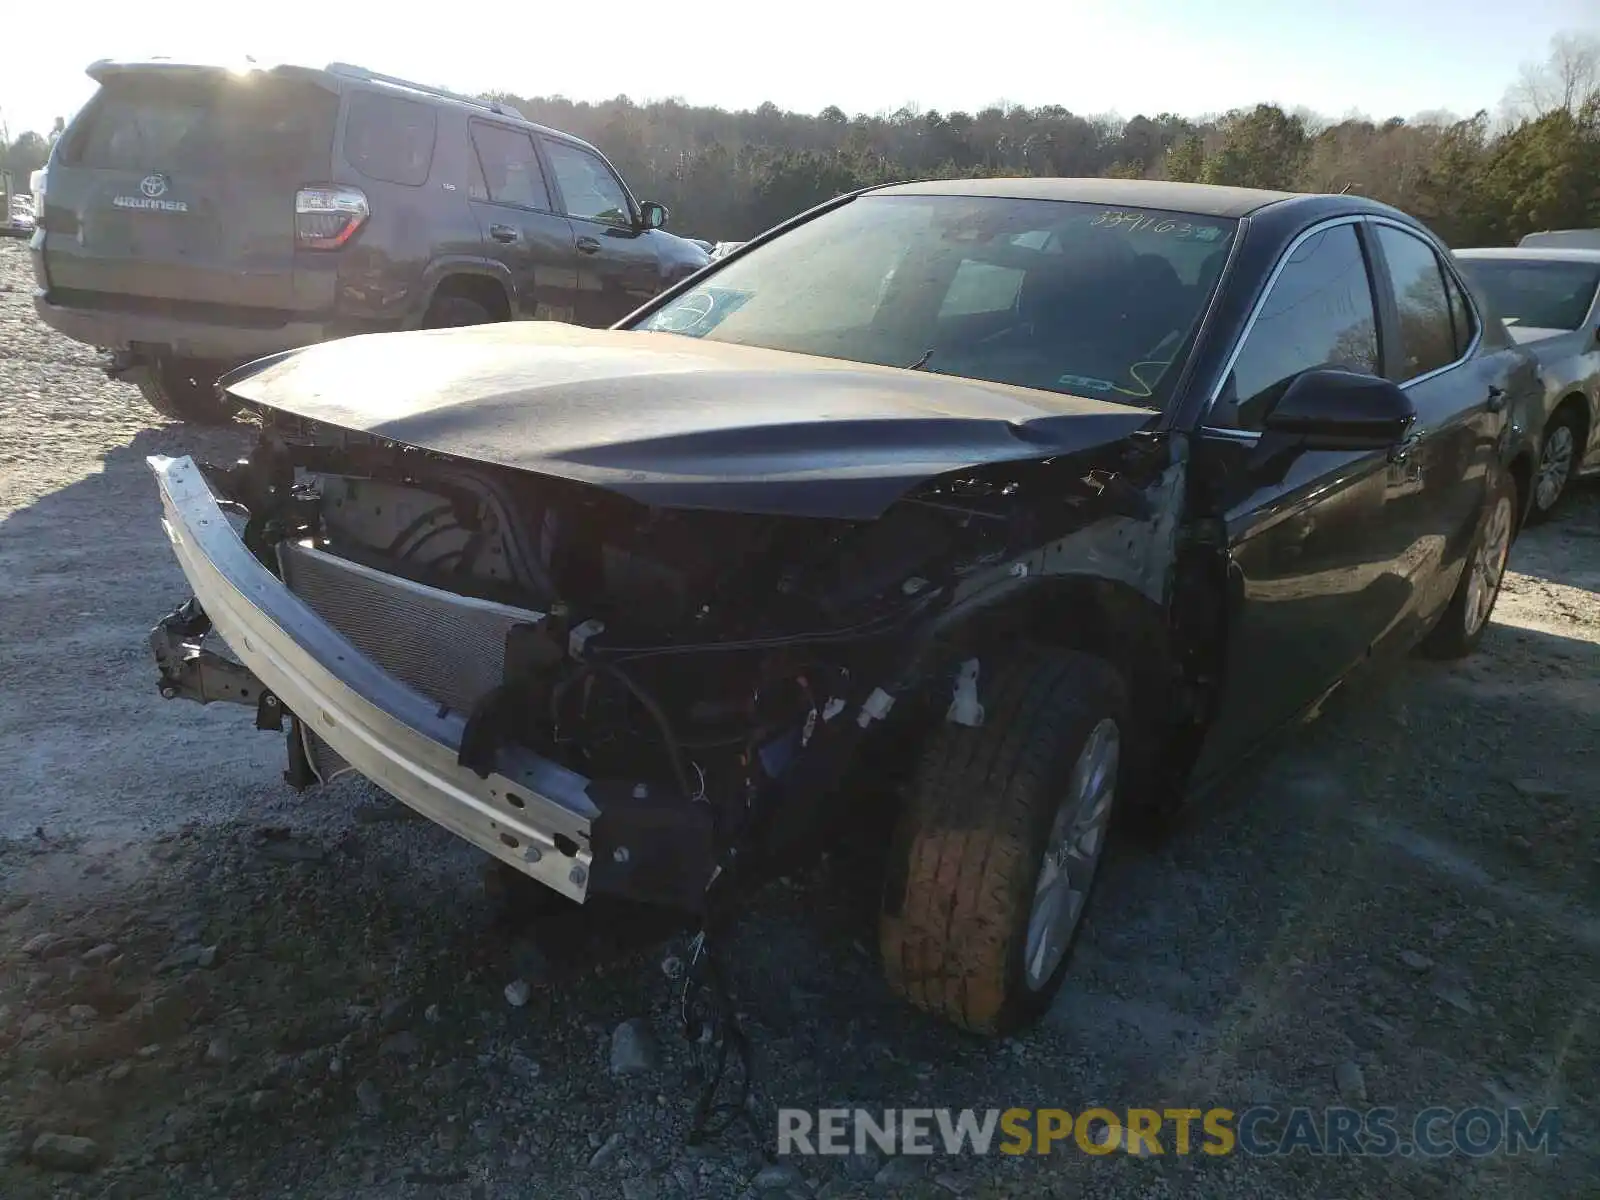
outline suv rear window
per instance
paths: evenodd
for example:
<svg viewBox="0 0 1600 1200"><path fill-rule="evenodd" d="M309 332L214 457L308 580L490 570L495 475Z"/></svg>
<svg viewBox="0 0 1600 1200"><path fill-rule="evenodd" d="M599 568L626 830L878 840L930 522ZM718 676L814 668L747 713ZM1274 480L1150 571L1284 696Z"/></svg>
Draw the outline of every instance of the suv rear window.
<svg viewBox="0 0 1600 1200"><path fill-rule="evenodd" d="M250 78L192 77L129 74L112 78L99 89L62 153L64 165L135 172L195 170L210 173L222 170L253 175L292 174L299 180L325 177L329 169L339 101L331 92L306 82L259 76Z"/></svg>
<svg viewBox="0 0 1600 1200"><path fill-rule="evenodd" d="M426 183L435 146L437 118L435 110L427 105L398 97L360 90L350 97L343 147L344 158L363 175L371 179L414 186Z"/></svg>
<svg viewBox="0 0 1600 1200"><path fill-rule="evenodd" d="M1485 292L1506 323L1525 327L1572 331L1580 327L1586 319L1600 281L1600 264L1554 260L1504 258L1500 259L1458 258L1458 262L1469 279Z"/></svg>

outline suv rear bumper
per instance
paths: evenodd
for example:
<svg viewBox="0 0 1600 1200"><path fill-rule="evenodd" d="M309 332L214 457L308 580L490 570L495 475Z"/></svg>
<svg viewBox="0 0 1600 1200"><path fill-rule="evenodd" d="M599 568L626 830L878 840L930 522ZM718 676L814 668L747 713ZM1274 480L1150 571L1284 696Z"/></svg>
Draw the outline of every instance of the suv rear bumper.
<svg viewBox="0 0 1600 1200"><path fill-rule="evenodd" d="M55 303L42 291L35 291L34 304L39 318L54 330L80 343L109 350L129 350L141 347L157 347L170 356L240 364L262 356L315 343L355 330L337 328L333 322L308 320L263 327L216 324L161 315L106 309L71 307ZM226 317L227 309L218 309L218 317Z"/></svg>
<svg viewBox="0 0 1600 1200"><path fill-rule="evenodd" d="M199 467L189 458L152 457L147 460L159 483L166 530L177 558L206 617L258 684L285 706L352 767L422 815L569 898L584 901L591 885L591 824L601 814L588 795L589 780L522 749L502 749L487 779L457 763L464 722L376 666L260 563L242 541L218 505Z"/></svg>
<svg viewBox="0 0 1600 1200"><path fill-rule="evenodd" d="M377 333L402 327L402 323L363 322L359 320L291 320L280 325L229 321L230 309L216 308L216 323L190 318L119 309L94 309L56 304L44 290L34 290L34 310L45 325L75 341L104 350L146 350L151 353L235 365L272 354L358 333Z"/></svg>

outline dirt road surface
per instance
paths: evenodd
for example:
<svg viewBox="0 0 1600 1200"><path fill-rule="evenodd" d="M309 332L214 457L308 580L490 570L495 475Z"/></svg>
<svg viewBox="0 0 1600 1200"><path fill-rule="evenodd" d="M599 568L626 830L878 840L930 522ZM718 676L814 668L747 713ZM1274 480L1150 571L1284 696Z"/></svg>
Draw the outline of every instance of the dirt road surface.
<svg viewBox="0 0 1600 1200"><path fill-rule="evenodd" d="M965 1038L898 1005L879 981L860 867L838 860L765 893L728 950L738 1000L756 1047L761 1141L739 1128L705 1148L682 1144L691 1090L661 943L622 949L583 969L549 960L522 934L492 926L473 852L356 781L301 799L280 782L283 746L244 713L160 700L144 641L149 625L187 595L161 534L147 453L229 454L246 430L200 433L151 416L132 387L105 380L89 351L49 334L32 316L24 248L0 243L0 1195L366 1198L846 1196L1577 1197L1600 1190L1600 494L1583 490L1560 520L1519 540L1494 627L1476 658L1460 665L1409 664L1392 678L1366 682L1189 817L1161 848L1116 848L1072 976L1043 1027L1002 1044ZM1402 1131L1427 1107L1559 1109L1559 1155L1223 1156L1125 1153L883 1159L871 1154L769 1163L775 1106L1161 1108L1340 1105L1394 1107ZM625 1023L637 1054L640 1071L613 1074L613 1032ZM520 978L530 998L513 1008L504 989Z"/></svg>

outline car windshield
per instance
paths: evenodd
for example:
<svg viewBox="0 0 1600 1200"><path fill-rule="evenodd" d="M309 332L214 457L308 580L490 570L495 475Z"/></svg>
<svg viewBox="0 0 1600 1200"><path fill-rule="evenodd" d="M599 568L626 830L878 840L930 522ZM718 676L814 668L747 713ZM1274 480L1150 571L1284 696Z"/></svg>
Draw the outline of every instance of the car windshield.
<svg viewBox="0 0 1600 1200"><path fill-rule="evenodd" d="M1458 261L1471 281L1482 289L1507 324L1539 329L1576 330L1585 322L1600 281L1600 264L1554 260L1462 258Z"/></svg>
<svg viewBox="0 0 1600 1200"><path fill-rule="evenodd" d="M876 195L846 203L729 262L705 281L642 319L636 328L882 365L896 366L1160 408L1219 276L1238 222L1177 212L1044 200L954 196Z"/></svg>

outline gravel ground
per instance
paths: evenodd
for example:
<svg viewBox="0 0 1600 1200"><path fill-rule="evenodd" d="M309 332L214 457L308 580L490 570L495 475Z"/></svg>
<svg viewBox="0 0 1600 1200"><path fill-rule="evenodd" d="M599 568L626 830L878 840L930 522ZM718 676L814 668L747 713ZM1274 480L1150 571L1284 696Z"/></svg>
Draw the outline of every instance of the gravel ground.
<svg viewBox="0 0 1600 1200"><path fill-rule="evenodd" d="M1000 1044L966 1039L893 1001L872 961L867 872L838 860L769 889L726 951L755 1047L764 1137L737 1130L706 1148L686 1148L687 1063L662 962L671 944L597 945L575 966L492 921L472 851L355 780L300 799L281 783L282 746L241 711L160 701L143 639L151 622L187 595L160 531L146 453L226 454L248 431L197 432L153 418L131 387L105 380L89 351L52 335L32 318L24 247L0 243L0 1001L0 1196L408 1197L945 1196L1580 1196L1600 1191L1600 740L1600 493L1583 489L1561 520L1520 540L1492 631L1474 660L1363 683L1186 821L1160 848L1114 847L1073 975L1041 1028ZM1341 1091L1411 1114L1429 1105L1560 1107L1561 1156L1405 1158L1130 1156L765 1160L775 1105L1229 1107L1339 1104ZM613 1073L613 1032L627 1022L641 1070ZM505 997L514 980L528 984L521 1007Z"/></svg>

